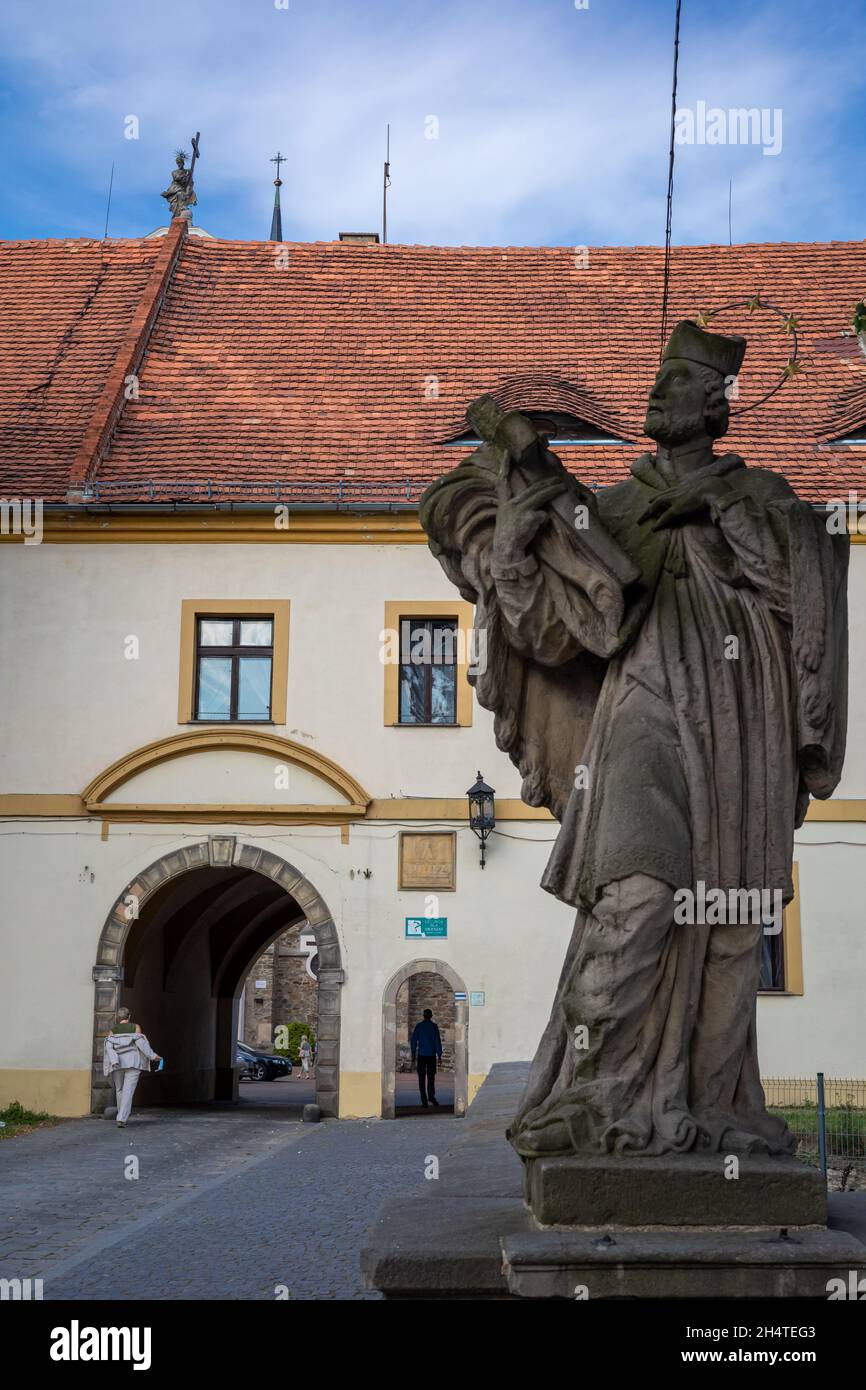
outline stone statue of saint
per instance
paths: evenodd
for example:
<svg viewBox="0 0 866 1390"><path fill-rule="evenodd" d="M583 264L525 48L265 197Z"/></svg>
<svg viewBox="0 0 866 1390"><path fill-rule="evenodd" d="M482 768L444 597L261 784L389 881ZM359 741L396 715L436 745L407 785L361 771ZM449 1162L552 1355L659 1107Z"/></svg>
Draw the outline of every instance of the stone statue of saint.
<svg viewBox="0 0 866 1390"><path fill-rule="evenodd" d="M755 1018L764 931L779 931L781 906L792 898L793 837L812 796L828 798L839 781L846 733L847 618L846 613L847 537L829 536L823 517L800 500L782 476L712 449L729 425L725 383L739 371L747 343L682 322L673 330L649 399L645 430L658 446L633 462L630 479L594 494L568 473L527 418L482 396L467 413L484 444L425 492L420 515L432 550L487 632L487 666L474 680L478 701L496 714L495 737L523 774L523 800L550 808L561 825L542 885L578 912L550 1017L508 1138L525 1159L548 1154L791 1153L795 1144L783 1121L768 1114L758 1071ZM731 906L683 918L676 906L712 891ZM778 903L772 923L756 905Z"/></svg>
<svg viewBox="0 0 866 1390"><path fill-rule="evenodd" d="M186 153L179 149L176 154L176 166L172 173L171 183L168 189L160 195L168 201L173 219L187 214L191 217L190 209L198 202L193 185L193 170L185 168Z"/></svg>

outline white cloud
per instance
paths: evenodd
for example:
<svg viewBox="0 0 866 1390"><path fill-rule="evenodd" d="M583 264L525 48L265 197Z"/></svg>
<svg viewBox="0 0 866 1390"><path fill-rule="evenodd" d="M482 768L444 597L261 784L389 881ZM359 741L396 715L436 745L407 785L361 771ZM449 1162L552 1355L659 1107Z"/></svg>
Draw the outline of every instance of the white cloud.
<svg viewBox="0 0 866 1390"><path fill-rule="evenodd" d="M670 93L670 32L653 5L636 11L599 3L580 13L564 3L393 3L357 5L347 0L292 0L289 11L277 10L270 0L149 0L146 5L89 0L84 4L7 4L2 25L6 55L18 64L36 103L33 156L65 169L92 192L104 188L109 164L116 159L116 198L150 196L153 214L143 233L164 218L158 192L167 185L174 147L201 129L197 221L220 234L262 238L269 226L273 171L267 161L278 145L290 158L283 171L283 225L287 238L331 239L340 231L379 228L385 123L391 121L392 183L389 220L392 240L438 243L658 243L663 233ZM727 240L727 178L734 176L735 239L795 239L814 215L816 183L825 217L846 206L842 161L828 161L825 126L836 118L856 59L836 56L819 119L814 107L821 53L789 39L782 48L776 27L757 19L744 24L706 11L683 32L680 103L782 107L785 146L776 160L754 148L678 147L674 231L675 241ZM140 117L141 140L123 140L123 119L131 113ZM423 138L428 115L439 117L439 140Z"/></svg>

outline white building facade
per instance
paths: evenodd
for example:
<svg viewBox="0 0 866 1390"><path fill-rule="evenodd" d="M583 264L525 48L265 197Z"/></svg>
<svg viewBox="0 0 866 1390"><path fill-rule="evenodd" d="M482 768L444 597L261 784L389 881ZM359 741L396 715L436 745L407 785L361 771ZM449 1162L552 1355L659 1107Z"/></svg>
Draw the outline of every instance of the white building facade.
<svg viewBox="0 0 866 1390"><path fill-rule="evenodd" d="M48 524L42 545L0 546L3 647L3 734L2 867L4 966L0 988L0 1099L63 1115L82 1115L100 1106L100 1034L115 1005L125 998L167 1059L165 1099L230 1095L238 994L251 963L293 918L305 915L320 951L320 1100L327 1112L350 1117L393 1113L393 1007L398 983L417 968L445 974L458 1000L457 1102L463 1108L493 1063L531 1056L545 1023L571 927L572 911L537 887L557 827L547 814L521 804L519 774L494 744L491 716L475 703L461 667L458 724L401 725L384 635L408 614L468 621L412 518L307 515L280 532L267 515L207 524L199 540L186 520L117 514ZM866 551L857 543L851 561L851 727L844 779L834 800L815 806L795 839L799 897L785 915L783 987L759 999L759 1048L763 1075L857 1077L865 1070L859 1016L866 959L860 895L866 840L866 746L858 717L866 684L862 630L866 599ZM273 618L273 721L225 722L192 719L195 616L267 614ZM401 835L455 837L454 887L401 888ZM479 768L496 791L497 825L482 868L465 795ZM445 937L406 938L406 918L446 919ZM159 960L149 960L148 933L163 936Z"/></svg>

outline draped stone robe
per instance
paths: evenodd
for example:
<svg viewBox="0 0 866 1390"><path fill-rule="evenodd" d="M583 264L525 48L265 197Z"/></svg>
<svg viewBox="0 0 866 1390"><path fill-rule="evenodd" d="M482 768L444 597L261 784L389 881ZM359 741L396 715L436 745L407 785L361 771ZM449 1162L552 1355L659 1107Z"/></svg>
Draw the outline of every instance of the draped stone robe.
<svg viewBox="0 0 866 1390"><path fill-rule="evenodd" d="M523 561L498 571L492 552L496 451L487 445L427 491L421 517L435 553L464 596L476 601L476 625L487 629L488 665L475 681L479 702L496 712L496 739L522 770L524 800L550 807L562 824L542 885L579 911L550 1020L534 1062L526 1096L509 1135L525 1157L551 1146L561 1151L663 1152L703 1147L785 1152L793 1146L785 1127L766 1112L758 1071L754 1015L761 954L761 924L676 926L672 911L673 889L693 888L777 890L790 901L794 829L804 818L810 794L827 798L840 778L846 723L846 538L835 538L778 474L748 468L736 454L723 455L688 477L722 479L722 493L705 512L657 532L639 518L651 501L674 483L648 454L636 461L629 481L599 493L597 502L548 454L549 470L559 469L569 500L589 506L590 523L585 532L568 526L560 504ZM574 1029L588 1025L589 1048L574 1047Z"/></svg>

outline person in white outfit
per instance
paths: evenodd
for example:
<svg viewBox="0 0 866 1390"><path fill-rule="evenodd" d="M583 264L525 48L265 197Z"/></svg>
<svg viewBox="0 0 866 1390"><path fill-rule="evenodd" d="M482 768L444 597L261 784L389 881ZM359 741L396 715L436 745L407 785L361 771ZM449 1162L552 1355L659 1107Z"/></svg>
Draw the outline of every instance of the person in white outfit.
<svg viewBox="0 0 866 1390"><path fill-rule="evenodd" d="M117 1127L125 1127L131 1111L134 1093L142 1071L149 1071L151 1062L161 1062L161 1058L152 1048L138 1026L131 1022L129 1008L118 1009L116 1025L105 1039L103 1068L105 1076L112 1075L114 1083L117 1107Z"/></svg>

